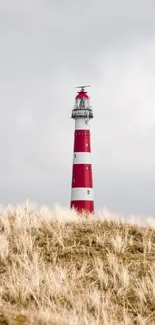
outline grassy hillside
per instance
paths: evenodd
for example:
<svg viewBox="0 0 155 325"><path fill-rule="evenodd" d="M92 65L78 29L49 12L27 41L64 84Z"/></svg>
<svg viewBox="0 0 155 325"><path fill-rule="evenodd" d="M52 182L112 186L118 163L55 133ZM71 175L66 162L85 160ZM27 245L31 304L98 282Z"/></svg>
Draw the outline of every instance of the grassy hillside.
<svg viewBox="0 0 155 325"><path fill-rule="evenodd" d="M105 210L93 217L77 216L74 211L62 210L56 207L53 211L45 207L39 208L27 203L21 206L0 208L0 325L26 325L30 324L51 325L104 325L155 324L155 238L154 221L150 219L142 226L133 221L128 223L119 220L119 216L112 214Z"/></svg>

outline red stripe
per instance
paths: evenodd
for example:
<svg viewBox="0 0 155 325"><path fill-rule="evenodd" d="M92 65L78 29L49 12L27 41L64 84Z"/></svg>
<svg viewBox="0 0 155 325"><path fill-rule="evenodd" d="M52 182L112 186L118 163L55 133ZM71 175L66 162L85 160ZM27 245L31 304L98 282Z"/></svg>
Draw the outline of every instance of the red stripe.
<svg viewBox="0 0 155 325"><path fill-rule="evenodd" d="M91 213L95 212L94 211L94 201L87 201L83 200L83 201L81 200L77 200L79 201L71 201L71 208L75 208L78 212L82 212L82 210L85 210Z"/></svg>
<svg viewBox="0 0 155 325"><path fill-rule="evenodd" d="M90 135L90 131L88 130L77 130L75 131L74 142L74 152L91 152Z"/></svg>
<svg viewBox="0 0 155 325"><path fill-rule="evenodd" d="M92 172L92 165L90 164L73 164L72 177L72 188L77 187L87 187L91 188L93 187Z"/></svg>
<svg viewBox="0 0 155 325"><path fill-rule="evenodd" d="M75 134L83 133L87 133L87 135L90 135L90 130L86 129L76 129L74 133Z"/></svg>

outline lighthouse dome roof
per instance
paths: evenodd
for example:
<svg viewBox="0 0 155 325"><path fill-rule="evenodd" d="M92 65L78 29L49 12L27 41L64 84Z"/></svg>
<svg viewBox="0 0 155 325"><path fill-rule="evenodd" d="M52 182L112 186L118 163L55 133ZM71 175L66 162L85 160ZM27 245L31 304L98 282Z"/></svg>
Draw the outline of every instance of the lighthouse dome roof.
<svg viewBox="0 0 155 325"><path fill-rule="evenodd" d="M77 99L86 98L84 99L89 99L89 97L85 91L83 90L81 90L77 95L75 98Z"/></svg>

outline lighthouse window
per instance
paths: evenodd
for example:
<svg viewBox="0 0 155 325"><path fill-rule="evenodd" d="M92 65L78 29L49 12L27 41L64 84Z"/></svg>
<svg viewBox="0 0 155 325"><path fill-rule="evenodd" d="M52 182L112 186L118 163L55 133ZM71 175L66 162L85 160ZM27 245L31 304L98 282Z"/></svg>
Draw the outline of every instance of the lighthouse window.
<svg viewBox="0 0 155 325"><path fill-rule="evenodd" d="M90 190L87 190L87 194L90 194Z"/></svg>
<svg viewBox="0 0 155 325"><path fill-rule="evenodd" d="M89 166L86 166L86 170L89 170Z"/></svg>
<svg viewBox="0 0 155 325"><path fill-rule="evenodd" d="M88 147L88 143L86 141L85 146Z"/></svg>
<svg viewBox="0 0 155 325"><path fill-rule="evenodd" d="M74 158L76 158L76 154L74 154Z"/></svg>
<svg viewBox="0 0 155 325"><path fill-rule="evenodd" d="M88 124L87 120L86 122L85 120L85 124Z"/></svg>

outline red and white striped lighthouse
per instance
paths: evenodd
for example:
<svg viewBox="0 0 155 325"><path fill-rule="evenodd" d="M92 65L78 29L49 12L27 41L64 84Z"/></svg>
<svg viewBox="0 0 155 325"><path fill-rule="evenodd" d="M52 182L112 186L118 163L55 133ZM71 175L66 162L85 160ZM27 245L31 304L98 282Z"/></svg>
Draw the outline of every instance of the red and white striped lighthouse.
<svg viewBox="0 0 155 325"><path fill-rule="evenodd" d="M75 98L75 105L72 111L71 117L75 120L74 147L73 158L72 179L71 200L71 208L74 207L77 211L81 212L85 210L92 213L94 212L94 204L93 181L92 171L91 154L91 146L90 135L89 120L93 118L93 112L90 105L90 100L84 88L90 86L80 86L81 90L80 91Z"/></svg>

